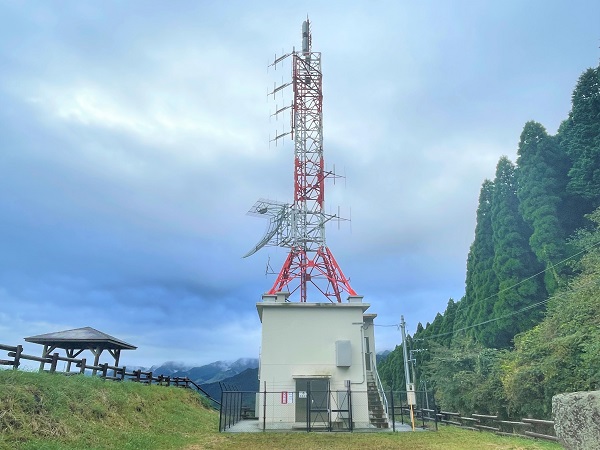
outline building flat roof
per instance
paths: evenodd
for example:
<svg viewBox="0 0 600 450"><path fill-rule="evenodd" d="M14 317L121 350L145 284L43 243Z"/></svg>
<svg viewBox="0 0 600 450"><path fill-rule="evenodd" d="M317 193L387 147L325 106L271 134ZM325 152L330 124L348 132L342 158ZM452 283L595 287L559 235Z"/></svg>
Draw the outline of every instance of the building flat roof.
<svg viewBox="0 0 600 450"><path fill-rule="evenodd" d="M361 302L339 303L320 303L298 302L263 301L256 304L257 310L262 323L262 314L264 308L287 308L296 309L307 308L327 310L344 309L361 309L363 313L370 307L370 304Z"/></svg>

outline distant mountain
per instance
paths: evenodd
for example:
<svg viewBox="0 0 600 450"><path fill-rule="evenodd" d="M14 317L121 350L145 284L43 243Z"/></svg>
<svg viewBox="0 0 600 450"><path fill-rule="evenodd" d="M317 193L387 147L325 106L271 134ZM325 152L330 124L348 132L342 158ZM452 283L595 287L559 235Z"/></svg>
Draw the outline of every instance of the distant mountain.
<svg viewBox="0 0 600 450"><path fill-rule="evenodd" d="M185 371L190 369L191 367L179 362L169 361L157 366L153 366L148 369L141 369L147 371L151 371L154 375L173 376L177 372Z"/></svg>
<svg viewBox="0 0 600 450"><path fill-rule="evenodd" d="M376 353L376 362L377 364L385 360L391 352L390 350L387 350L383 351Z"/></svg>
<svg viewBox="0 0 600 450"><path fill-rule="evenodd" d="M258 359L254 358L241 358L235 361L218 361L199 367L190 367L181 363L171 362L167 362L158 366L154 366L149 369L156 376L160 375L178 377L187 377L200 385L212 383L217 383L228 378L234 377L248 369L258 369Z"/></svg>
<svg viewBox="0 0 600 450"><path fill-rule="evenodd" d="M215 382L203 384L200 386L213 398L219 400L221 397L221 383L225 384L225 389L231 388L243 391L258 392L259 387L258 372L258 368L249 368L229 378L224 379L219 382ZM246 397L251 398L252 402L254 401L254 396L250 395L246 395Z"/></svg>

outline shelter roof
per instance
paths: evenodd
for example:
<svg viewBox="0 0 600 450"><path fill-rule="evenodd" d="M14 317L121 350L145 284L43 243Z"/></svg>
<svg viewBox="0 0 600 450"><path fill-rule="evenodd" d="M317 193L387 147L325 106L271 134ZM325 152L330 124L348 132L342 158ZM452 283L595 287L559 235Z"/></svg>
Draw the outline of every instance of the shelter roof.
<svg viewBox="0 0 600 450"><path fill-rule="evenodd" d="M77 349L99 347L106 349L126 349L133 350L137 347L90 327L84 327L75 329L56 332L33 336L25 338L25 341L45 345L50 345L57 348L68 349Z"/></svg>

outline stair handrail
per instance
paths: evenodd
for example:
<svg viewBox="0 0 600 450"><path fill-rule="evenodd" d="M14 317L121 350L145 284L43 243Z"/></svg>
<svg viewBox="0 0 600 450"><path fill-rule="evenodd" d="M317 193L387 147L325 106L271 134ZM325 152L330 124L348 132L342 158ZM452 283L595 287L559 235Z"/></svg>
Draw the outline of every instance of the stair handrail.
<svg viewBox="0 0 600 450"><path fill-rule="evenodd" d="M386 416L386 420L390 421L389 420L389 416L388 401L380 378L378 372L376 364L374 362L374 357L372 352L370 353L371 359L371 368L375 379L376 385L379 395L383 402L384 406L384 411Z"/></svg>

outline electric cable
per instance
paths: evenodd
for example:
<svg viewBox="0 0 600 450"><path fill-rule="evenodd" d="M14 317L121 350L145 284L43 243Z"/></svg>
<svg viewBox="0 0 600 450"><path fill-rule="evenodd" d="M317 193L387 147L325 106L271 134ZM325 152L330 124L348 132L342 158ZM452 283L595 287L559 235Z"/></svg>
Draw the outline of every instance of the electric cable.
<svg viewBox="0 0 600 450"><path fill-rule="evenodd" d="M474 324L452 331L422 338L424 340L430 340L434 338L451 335L463 331L482 325L490 323L513 316L547 303L552 299L559 298L567 294L565 292L563 295L553 296L539 302L527 306L520 309L496 318L491 319ZM532 279L544 273L554 267L559 266L565 263L579 255L588 251L600 245L600 241L599 241L591 245L558 262L531 276L526 278L487 297L482 300L482 303L492 298L497 296L501 293L517 287L523 283ZM385 327L400 327L400 324L382 325L374 324L374 326ZM592 281L574 291L569 291L568 293L576 292L593 283ZM468 307L472 307L475 305L471 305ZM597 283L600 283L598 279Z"/></svg>

